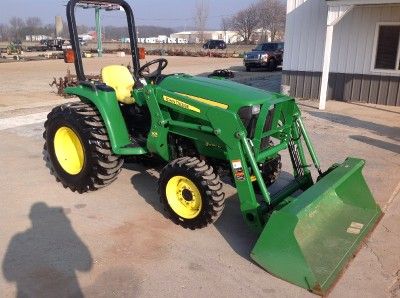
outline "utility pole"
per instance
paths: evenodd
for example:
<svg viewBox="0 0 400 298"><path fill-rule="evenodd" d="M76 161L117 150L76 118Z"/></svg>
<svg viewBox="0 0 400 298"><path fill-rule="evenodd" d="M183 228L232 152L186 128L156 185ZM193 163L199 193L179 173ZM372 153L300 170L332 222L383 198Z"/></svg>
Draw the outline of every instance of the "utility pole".
<svg viewBox="0 0 400 298"><path fill-rule="evenodd" d="M95 15L96 29L97 41L97 45L98 57L102 57L103 48L102 45L102 33L101 24L100 7L95 7Z"/></svg>

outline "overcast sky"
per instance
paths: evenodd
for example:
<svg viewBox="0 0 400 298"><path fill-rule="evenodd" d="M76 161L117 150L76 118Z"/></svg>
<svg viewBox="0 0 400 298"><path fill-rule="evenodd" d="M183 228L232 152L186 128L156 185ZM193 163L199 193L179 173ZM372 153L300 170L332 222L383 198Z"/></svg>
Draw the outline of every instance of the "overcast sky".
<svg viewBox="0 0 400 298"><path fill-rule="evenodd" d="M137 25L157 25L167 27L193 27L194 23L193 18L196 0L127 0L134 8L135 17ZM44 23L54 23L54 16L61 15L65 21L65 5L67 0L1 0L0 19L0 23L8 23L9 19L14 16L18 16L24 18L32 16L37 16L41 18ZM209 17L207 27L211 29L220 29L221 25L221 16L229 16L241 9L247 6L256 0L209 0ZM118 14L105 12L103 19L103 24L108 25L123 25ZM78 23L89 25L94 25L94 12L91 10L78 15Z"/></svg>

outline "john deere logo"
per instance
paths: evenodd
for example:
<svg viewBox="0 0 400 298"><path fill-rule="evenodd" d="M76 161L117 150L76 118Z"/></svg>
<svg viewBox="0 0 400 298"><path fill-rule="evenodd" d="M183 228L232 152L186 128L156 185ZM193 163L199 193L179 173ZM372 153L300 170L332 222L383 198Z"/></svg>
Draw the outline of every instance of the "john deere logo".
<svg viewBox="0 0 400 298"><path fill-rule="evenodd" d="M199 113L201 112L199 108L195 107L184 102L167 96L163 96L164 101L165 101L178 106L185 109L193 111Z"/></svg>

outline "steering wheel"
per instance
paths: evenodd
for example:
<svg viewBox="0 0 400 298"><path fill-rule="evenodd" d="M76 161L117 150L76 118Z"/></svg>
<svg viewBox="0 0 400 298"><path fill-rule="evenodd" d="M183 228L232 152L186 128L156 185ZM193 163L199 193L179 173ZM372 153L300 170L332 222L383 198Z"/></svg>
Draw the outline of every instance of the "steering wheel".
<svg viewBox="0 0 400 298"><path fill-rule="evenodd" d="M164 70L168 64L168 60L167 60L163 58L159 58L151 61L145 64L139 69L138 74L141 77L148 79L156 78L160 76L163 69ZM150 73L145 73L152 64L158 64L158 66L156 70Z"/></svg>

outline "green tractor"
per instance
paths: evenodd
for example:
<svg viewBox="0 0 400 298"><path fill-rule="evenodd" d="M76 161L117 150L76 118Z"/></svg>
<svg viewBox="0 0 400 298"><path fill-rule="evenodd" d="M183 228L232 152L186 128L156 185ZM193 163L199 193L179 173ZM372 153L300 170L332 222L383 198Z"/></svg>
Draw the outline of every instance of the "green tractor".
<svg viewBox="0 0 400 298"><path fill-rule="evenodd" d="M123 0L96 0L89 3L120 5L126 13L130 35L133 73L120 65L111 65L102 69L102 81L88 80L84 73L74 12L75 5L82 0L70 0L67 6L67 15L72 46L75 54L75 67L79 82L77 86L64 89L67 94L78 97L81 101L61 105L51 111L45 124L45 154L53 174L64 187L80 193L97 190L110 184L116 179L126 158L133 157L159 158L167 164L160 173L158 189L161 202L169 216L175 223L189 229L200 229L216 221L223 211L225 200L220 178L227 176L236 188L244 221L260 236L251 253L252 260L272 274L321 295L326 294L382 214L361 173L365 161L355 158L347 158L343 163L335 164L323 171L302 120L300 110L293 98L279 94L267 92L219 78L205 78L182 74L163 75L162 71L169 62L164 59L157 59L140 67L134 18L130 6ZM293 181L272 197L267 189L278 177L282 166L280 152L288 150L293 170ZM319 174L317 180L313 180L306 154L310 157ZM155 71L145 71L155 66Z"/></svg>
<svg viewBox="0 0 400 298"><path fill-rule="evenodd" d="M7 55L11 55L15 54L19 55L23 54L23 50L21 41L11 41L7 47L6 51Z"/></svg>

